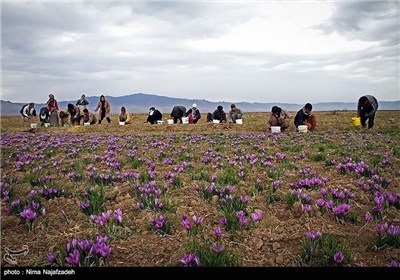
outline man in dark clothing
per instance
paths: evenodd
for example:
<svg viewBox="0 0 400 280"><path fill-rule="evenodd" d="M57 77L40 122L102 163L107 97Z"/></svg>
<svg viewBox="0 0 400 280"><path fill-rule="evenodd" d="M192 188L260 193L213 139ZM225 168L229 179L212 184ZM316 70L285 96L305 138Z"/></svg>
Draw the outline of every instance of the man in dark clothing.
<svg viewBox="0 0 400 280"><path fill-rule="evenodd" d="M174 106L171 113L171 118L173 118L175 125L179 119L180 123L182 123L182 116L183 118L186 112L186 107L182 106Z"/></svg>
<svg viewBox="0 0 400 280"><path fill-rule="evenodd" d="M222 123L226 123L227 122L226 113L224 111L222 106L220 104L215 111L212 114L210 113L207 114L207 122L212 122L214 120L219 120L221 124Z"/></svg>
<svg viewBox="0 0 400 280"><path fill-rule="evenodd" d="M374 122L375 114L378 108L378 102L376 98L374 96L370 95L366 95L359 98L358 103L357 110L357 114L361 121L362 127L366 128L366 121L368 118L368 127L369 129L373 128L374 124Z"/></svg>
<svg viewBox="0 0 400 280"><path fill-rule="evenodd" d="M307 125L308 130L313 132L316 126L316 120L315 116L311 114L312 109L312 105L309 103L307 103L303 108L298 111L295 117L294 122L294 123L297 129L299 125Z"/></svg>
<svg viewBox="0 0 400 280"><path fill-rule="evenodd" d="M162 113L158 110L155 109L155 107L151 107L149 110L149 114L146 122L149 122L151 124L157 124L157 121L162 120Z"/></svg>

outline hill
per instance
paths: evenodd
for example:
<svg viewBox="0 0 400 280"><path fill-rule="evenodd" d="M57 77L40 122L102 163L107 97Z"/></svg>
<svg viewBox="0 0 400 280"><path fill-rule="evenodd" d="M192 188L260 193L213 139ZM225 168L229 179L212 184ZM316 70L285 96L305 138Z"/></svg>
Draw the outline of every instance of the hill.
<svg viewBox="0 0 400 280"><path fill-rule="evenodd" d="M111 113L118 113L123 105L127 108L128 112L143 113L147 112L149 108L154 106L163 113L169 113L174 105L182 105L189 109L193 103L197 103L198 107L203 114L213 111L218 105L222 105L227 112L232 102L225 101L217 102L213 102L203 99L193 99L175 98L150 94L138 93L119 97L105 96L111 105ZM290 111L298 111L304 104L275 103L243 102L237 102L236 105L246 112L269 112L274 105L284 108ZM356 110L356 102L326 102L322 103L313 103L313 111L353 110ZM13 103L9 101L5 101L1 100L1 115L5 116L18 115L20 110L24 103ZM379 110L400 110L400 101L379 101ZM99 100L99 96L87 96L89 103L89 110L93 111ZM68 103L76 104L76 100L70 100L68 101L59 101L60 108L66 108ZM38 110L46 104L40 103L34 106Z"/></svg>

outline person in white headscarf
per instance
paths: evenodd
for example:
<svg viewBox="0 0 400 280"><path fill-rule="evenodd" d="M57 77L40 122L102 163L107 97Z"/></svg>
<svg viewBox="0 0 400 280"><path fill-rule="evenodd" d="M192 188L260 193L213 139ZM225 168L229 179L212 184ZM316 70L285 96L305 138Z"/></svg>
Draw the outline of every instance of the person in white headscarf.
<svg viewBox="0 0 400 280"><path fill-rule="evenodd" d="M189 118L189 123L194 124L198 122L201 117L201 115L196 103L193 103L192 108L188 110L185 114L186 115L184 116Z"/></svg>

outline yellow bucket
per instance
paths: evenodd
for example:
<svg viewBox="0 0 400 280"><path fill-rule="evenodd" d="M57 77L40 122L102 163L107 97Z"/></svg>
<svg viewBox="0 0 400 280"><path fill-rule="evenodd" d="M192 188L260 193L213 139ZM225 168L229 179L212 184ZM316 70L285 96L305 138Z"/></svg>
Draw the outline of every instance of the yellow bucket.
<svg viewBox="0 0 400 280"><path fill-rule="evenodd" d="M361 125L361 122L360 117L353 117L352 120L353 125L356 127L357 127Z"/></svg>

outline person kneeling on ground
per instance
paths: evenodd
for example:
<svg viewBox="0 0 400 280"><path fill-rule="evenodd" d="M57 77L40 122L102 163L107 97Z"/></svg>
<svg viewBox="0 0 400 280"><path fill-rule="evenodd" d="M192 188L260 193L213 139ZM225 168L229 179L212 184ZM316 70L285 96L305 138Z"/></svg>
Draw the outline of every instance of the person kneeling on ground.
<svg viewBox="0 0 400 280"><path fill-rule="evenodd" d="M120 122L124 122L126 124L130 124L131 120L129 113L127 112L125 107L121 107L121 111L119 116L119 120Z"/></svg>
<svg viewBox="0 0 400 280"><path fill-rule="evenodd" d="M176 124L178 120L182 123L182 117L184 117L186 111L186 107L182 106L174 106L172 110L170 115L173 119L175 124Z"/></svg>
<svg viewBox="0 0 400 280"><path fill-rule="evenodd" d="M212 122L213 120L217 120L221 122L219 123L226 123L227 121L226 114L223 109L223 108L220 104L215 111L212 114L210 113L207 114L207 122Z"/></svg>
<svg viewBox="0 0 400 280"><path fill-rule="evenodd" d="M152 124L157 124L157 121L162 120L162 115L160 111L155 109L155 107L151 107L149 110L149 114L146 122L148 122Z"/></svg>
<svg viewBox="0 0 400 280"><path fill-rule="evenodd" d="M236 120L239 119L243 119L243 113L241 109L237 108L235 104L231 104L231 110L229 112L229 116L233 123L236 123Z"/></svg>
<svg viewBox="0 0 400 280"><path fill-rule="evenodd" d="M90 123L90 125L92 125L96 124L97 120L96 116L94 114L89 112L87 108L83 109L83 121L84 125L86 123Z"/></svg>
<svg viewBox="0 0 400 280"><path fill-rule="evenodd" d="M50 121L49 117L50 115L47 107L42 107L40 110L39 118L40 118L41 125L42 127L45 123L49 123Z"/></svg>
<svg viewBox="0 0 400 280"><path fill-rule="evenodd" d="M201 115L196 103L193 103L192 108L188 110L185 114L186 115L184 116L189 118L189 123L192 124L196 124L201 117Z"/></svg>
<svg viewBox="0 0 400 280"><path fill-rule="evenodd" d="M80 125L80 121L82 116L81 117L81 113L79 107L71 103L70 103L66 106L68 106L68 112L70 115L71 124L74 125Z"/></svg>
<svg viewBox="0 0 400 280"><path fill-rule="evenodd" d="M271 115L268 121L267 126L267 131L271 132L271 127L273 126L277 126L281 127L282 132L286 130L289 126L289 119L291 116L289 112L277 106L273 106L271 111Z"/></svg>
<svg viewBox="0 0 400 280"><path fill-rule="evenodd" d="M313 132L316 126L316 120L315 116L311 114L312 109L312 105L309 103L307 103L303 108L298 111L295 117L294 122L297 130L298 128L298 126L301 125L307 125L308 130Z"/></svg>

